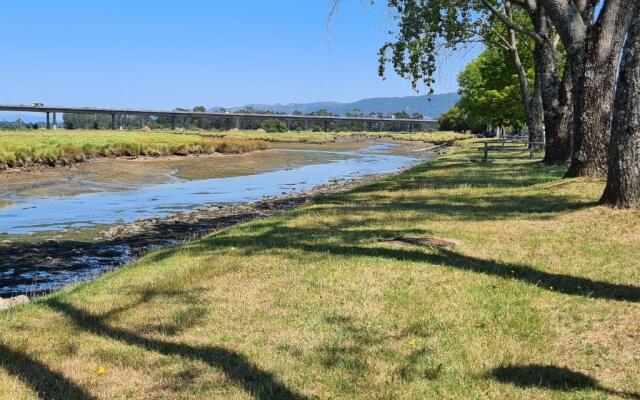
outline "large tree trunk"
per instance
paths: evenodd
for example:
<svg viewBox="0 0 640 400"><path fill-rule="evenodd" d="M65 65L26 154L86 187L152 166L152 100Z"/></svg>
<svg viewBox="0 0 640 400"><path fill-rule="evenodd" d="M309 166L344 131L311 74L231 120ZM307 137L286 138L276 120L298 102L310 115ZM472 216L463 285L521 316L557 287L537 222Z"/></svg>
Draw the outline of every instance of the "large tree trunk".
<svg viewBox="0 0 640 400"><path fill-rule="evenodd" d="M605 177L607 169L607 159L617 67L625 35L628 29L637 0L606 0L595 23L591 23L591 18L596 2L582 2L586 7L583 11L577 7L577 3L570 0L541 0L560 35L567 50L573 82L574 117L573 130L573 156L566 177L582 176Z"/></svg>
<svg viewBox="0 0 640 400"><path fill-rule="evenodd" d="M609 151L609 166L607 184L601 202L612 207L625 208L640 208L640 4L636 9L635 15L627 39L620 68L620 73L616 93L613 126Z"/></svg>
<svg viewBox="0 0 640 400"><path fill-rule="evenodd" d="M571 177L582 176L607 177L607 161L612 119L613 105L618 64L625 36L629 26L636 0L609 0L602 10L597 22L589 27L586 38L582 62L573 69L574 77L574 89L573 93L575 114L574 119L573 140L574 150L572 161L566 176Z"/></svg>
<svg viewBox="0 0 640 400"><path fill-rule="evenodd" d="M573 106L571 100L571 77L568 63L565 67L565 71L561 80L558 69L558 57L552 35L552 30L543 7L538 7L534 12L533 16L535 29L543 40L535 42L534 57L536 64L536 79L540 81L541 87L541 95L544 112L545 140L545 156L543 162L550 164L565 164L571 156L571 135Z"/></svg>

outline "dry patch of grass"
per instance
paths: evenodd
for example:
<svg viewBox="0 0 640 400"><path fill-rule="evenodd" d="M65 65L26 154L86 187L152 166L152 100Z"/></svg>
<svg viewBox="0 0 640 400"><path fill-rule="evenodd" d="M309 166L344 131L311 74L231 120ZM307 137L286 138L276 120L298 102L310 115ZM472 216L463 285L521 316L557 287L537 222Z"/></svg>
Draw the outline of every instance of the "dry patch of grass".
<svg viewBox="0 0 640 400"><path fill-rule="evenodd" d="M253 131L223 131L219 132L200 132L201 135L230 138L257 140L262 140L270 142L282 142L322 144L334 142L338 139L352 138L389 139L403 141L419 141L434 144L440 144L469 139L472 135L445 131L439 132L416 132L412 133L406 132L326 132L296 131L276 133L272 133Z"/></svg>
<svg viewBox="0 0 640 400"><path fill-rule="evenodd" d="M241 153L265 149L267 145L262 141L237 138L222 139L218 138L205 138L195 135L179 135L168 132L153 132L133 131L129 132L113 131L84 131L80 130L66 131L10 131L0 132L0 169L42 164L54 166L74 163L97 157L142 156L161 157L159 156L178 155L224 153Z"/></svg>
<svg viewBox="0 0 640 400"><path fill-rule="evenodd" d="M393 132L371 132L360 134L370 138L389 138L395 140L415 141L419 141L436 145L468 139L473 135L448 131L440 131L438 132L421 132L411 133L405 132L401 133Z"/></svg>
<svg viewBox="0 0 640 400"><path fill-rule="evenodd" d="M561 179L562 169L539 165L514 152L490 164L468 161L481 157L477 148L462 146L450 156L351 192L328 196L284 216L251 222L184 246L158 251L121 270L0 315L0 398L19 399L45 398L296 399L326 398L561 399L636 398L640 392L640 342L637 326L640 309L640 213L612 211L595 205L603 183ZM442 238L458 243L453 250L381 242L397 236Z"/></svg>
<svg viewBox="0 0 640 400"><path fill-rule="evenodd" d="M200 134L206 136L220 137L233 139L256 140L260 140L270 142L308 143L315 144L322 144L334 142L337 138L335 133L303 131L278 132L274 133L254 131L230 131L208 132L204 131L199 133Z"/></svg>

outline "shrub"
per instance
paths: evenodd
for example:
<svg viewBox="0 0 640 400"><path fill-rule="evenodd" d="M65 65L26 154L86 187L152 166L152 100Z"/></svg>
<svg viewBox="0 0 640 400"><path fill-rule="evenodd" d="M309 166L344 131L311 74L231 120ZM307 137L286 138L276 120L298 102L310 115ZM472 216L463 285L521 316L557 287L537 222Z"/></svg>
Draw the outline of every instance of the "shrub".
<svg viewBox="0 0 640 400"><path fill-rule="evenodd" d="M262 128L267 131L266 132L270 133L285 132L287 131L287 127L284 122L278 120L272 119L268 119L270 120L265 120L262 124Z"/></svg>

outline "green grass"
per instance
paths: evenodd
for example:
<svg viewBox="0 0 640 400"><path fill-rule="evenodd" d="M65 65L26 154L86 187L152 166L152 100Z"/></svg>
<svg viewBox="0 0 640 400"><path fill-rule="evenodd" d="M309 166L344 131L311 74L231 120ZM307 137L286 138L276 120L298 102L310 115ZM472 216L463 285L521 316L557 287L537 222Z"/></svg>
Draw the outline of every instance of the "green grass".
<svg viewBox="0 0 640 400"><path fill-rule="evenodd" d="M196 135L179 135L168 132L120 131L84 131L80 130L66 131L41 131L10 131L0 132L0 169L37 164L58 165L84 161L91 158L100 157L135 156L159 156L221 153L239 153L265 149L267 145L262 141L231 138L226 139L206 138Z"/></svg>
<svg viewBox="0 0 640 400"><path fill-rule="evenodd" d="M473 162L481 156L475 147L458 147L452 155L347 193L327 196L291 213L238 226L194 243L157 252L104 277L0 314L0 398L12 399L53 398L284 399L342 398L349 399L578 399L637 398L640 388L640 269L640 212L608 210L595 204L603 188L602 181L561 180L562 170L526 160L526 152L496 153L491 163ZM436 237L458 243L450 250L380 242L397 236Z"/></svg>

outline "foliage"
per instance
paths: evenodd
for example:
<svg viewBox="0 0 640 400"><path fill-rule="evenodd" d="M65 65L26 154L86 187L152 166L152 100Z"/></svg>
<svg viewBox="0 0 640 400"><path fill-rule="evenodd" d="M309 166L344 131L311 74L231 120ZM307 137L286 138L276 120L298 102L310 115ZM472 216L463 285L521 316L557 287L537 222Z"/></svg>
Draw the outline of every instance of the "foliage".
<svg viewBox="0 0 640 400"><path fill-rule="evenodd" d="M488 18L488 11L476 1L463 2L447 0L431 0L427 2L419 0L387 0L388 6L393 10L398 28L393 41L385 43L379 51L379 73L381 77L385 75L387 64L391 64L395 72L400 76L410 80L415 90L421 81L433 94L431 87L434 82L434 73L437 67L436 58L439 51L443 48L454 49L470 41L477 40L478 33L482 31L484 24Z"/></svg>
<svg viewBox="0 0 640 400"><path fill-rule="evenodd" d="M285 123L279 120L273 119L267 119L269 120L265 120L262 124L262 128L266 130L269 133L285 132L287 131L287 127Z"/></svg>
<svg viewBox="0 0 640 400"><path fill-rule="evenodd" d="M505 52L499 49L489 48L483 52L462 71L458 78L461 97L458 104L460 111L466 115L468 123L475 128L483 124L491 124L501 126L521 126L525 124L526 118L516 71ZM529 74L533 75L533 69L529 69Z"/></svg>
<svg viewBox="0 0 640 400"><path fill-rule="evenodd" d="M484 127L482 124L477 127L472 128L469 120L469 116L465 113L456 105L449 110L438 118L439 128L441 130L449 130L459 132L471 131L475 133L481 131Z"/></svg>

